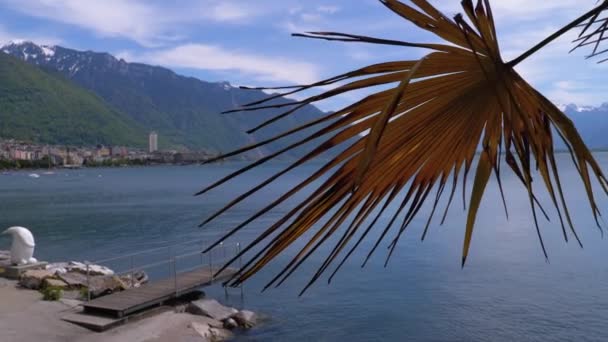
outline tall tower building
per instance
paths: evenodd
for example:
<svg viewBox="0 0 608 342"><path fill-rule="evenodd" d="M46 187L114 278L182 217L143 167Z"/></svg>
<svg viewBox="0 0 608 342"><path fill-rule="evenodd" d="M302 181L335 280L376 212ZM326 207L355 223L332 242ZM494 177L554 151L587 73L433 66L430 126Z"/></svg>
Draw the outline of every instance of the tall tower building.
<svg viewBox="0 0 608 342"><path fill-rule="evenodd" d="M154 131L152 131L149 135L149 152L152 153L158 151L158 134Z"/></svg>

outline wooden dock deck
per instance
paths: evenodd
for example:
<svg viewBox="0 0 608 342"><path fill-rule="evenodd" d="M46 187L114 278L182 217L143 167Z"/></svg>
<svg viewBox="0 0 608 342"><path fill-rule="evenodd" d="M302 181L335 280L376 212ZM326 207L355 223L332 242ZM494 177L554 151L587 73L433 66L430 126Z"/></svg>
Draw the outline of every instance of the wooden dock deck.
<svg viewBox="0 0 608 342"><path fill-rule="evenodd" d="M212 278L213 272L206 266L194 270L177 274L176 278L172 277L165 279L148 283L139 287L126 290L92 300L83 304L85 314L98 314L121 318L125 316L151 307L160 305L169 300L196 291L198 288L226 280L237 272L237 269L229 268L223 271L219 276Z"/></svg>

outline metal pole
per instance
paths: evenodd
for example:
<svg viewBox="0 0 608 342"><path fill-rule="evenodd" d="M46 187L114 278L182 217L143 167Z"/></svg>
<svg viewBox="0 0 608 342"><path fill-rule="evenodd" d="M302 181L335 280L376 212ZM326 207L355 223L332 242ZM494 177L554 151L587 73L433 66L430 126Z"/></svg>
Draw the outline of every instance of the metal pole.
<svg viewBox="0 0 608 342"><path fill-rule="evenodd" d="M173 257L173 270L174 280L175 298L179 297L178 296L177 277L176 263L176 259L177 258Z"/></svg>
<svg viewBox="0 0 608 342"><path fill-rule="evenodd" d="M200 259L200 263L202 266L204 262L203 257L204 259L203 255L202 250L203 252L205 248L204 243L205 242L201 242L201 248Z"/></svg>
<svg viewBox="0 0 608 342"><path fill-rule="evenodd" d="M169 266L169 272L168 277L170 277L172 272L172 265L171 261L172 259L171 250L171 246L167 246L168 254L167 262Z"/></svg>
<svg viewBox="0 0 608 342"><path fill-rule="evenodd" d="M131 288L134 288L134 255L131 255L130 260L130 267L131 271L130 272L131 284Z"/></svg>
<svg viewBox="0 0 608 342"><path fill-rule="evenodd" d="M209 265L211 276L211 281L212 283L214 278L213 267L213 263L212 258L213 250L212 248L209 252Z"/></svg>
<svg viewBox="0 0 608 342"><path fill-rule="evenodd" d="M87 290L87 301L88 303L91 299L90 288L90 268L89 263L90 262L86 261L86 272Z"/></svg>
<svg viewBox="0 0 608 342"><path fill-rule="evenodd" d="M241 292L241 300L243 300L244 296L244 291L243 284L241 281L240 287L239 285ZM241 250L240 243L237 242L236 246L237 250L237 255L240 254ZM242 256L240 256L239 259L239 273L242 267Z"/></svg>

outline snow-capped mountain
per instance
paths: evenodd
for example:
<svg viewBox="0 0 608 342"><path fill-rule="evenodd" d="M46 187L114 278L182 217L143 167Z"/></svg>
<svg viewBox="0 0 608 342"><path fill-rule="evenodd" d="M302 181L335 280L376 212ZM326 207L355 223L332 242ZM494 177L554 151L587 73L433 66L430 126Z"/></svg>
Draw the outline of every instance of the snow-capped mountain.
<svg viewBox="0 0 608 342"><path fill-rule="evenodd" d="M71 77L78 73L82 69L93 65L97 68L124 68L129 64L123 60L119 60L113 56L107 53L98 53L90 51L83 52L65 48L60 46L38 45L32 42L26 41L12 41L0 48L2 52L12 55L29 63L43 67L50 67L67 74Z"/></svg>
<svg viewBox="0 0 608 342"><path fill-rule="evenodd" d="M579 105L571 103L572 104L565 104L557 102L555 104L561 111L566 112L572 113L575 112L579 113L586 112L594 111L597 107L586 105L579 106Z"/></svg>
<svg viewBox="0 0 608 342"><path fill-rule="evenodd" d="M54 56L55 52L55 46L41 45L37 45L31 42L19 40L14 40L3 46L2 47L3 52L10 54L12 52L18 50L22 54L21 58L25 60L38 60L39 57L42 57L48 60Z"/></svg>
<svg viewBox="0 0 608 342"><path fill-rule="evenodd" d="M584 141L592 148L601 149L608 149L608 103L605 103L599 106L584 106L573 104L566 105L563 111L564 111L575 124Z"/></svg>

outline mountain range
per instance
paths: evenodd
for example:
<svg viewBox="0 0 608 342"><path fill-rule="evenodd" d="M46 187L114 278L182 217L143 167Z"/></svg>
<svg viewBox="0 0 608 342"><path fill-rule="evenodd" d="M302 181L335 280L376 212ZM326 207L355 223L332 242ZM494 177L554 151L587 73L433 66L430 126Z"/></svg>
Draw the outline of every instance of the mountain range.
<svg viewBox="0 0 608 342"><path fill-rule="evenodd" d="M606 133L608 130L608 103L605 103L599 106L580 106L575 104L561 105L557 106L568 115L570 119L574 122L579 132L589 147L596 149L608 149L608 136ZM558 146L560 146L561 141Z"/></svg>
<svg viewBox="0 0 608 342"><path fill-rule="evenodd" d="M58 75L53 75L5 54L0 53L0 137L13 138L51 144L86 145L98 144L136 146L145 144L145 132L134 120L111 108L95 94Z"/></svg>
<svg viewBox="0 0 608 342"><path fill-rule="evenodd" d="M271 137L275 134L320 117L326 113L310 105L291 115L274 123L271 127L249 135L247 130L283 111L272 109L255 112L240 112L224 115L219 113L270 96L260 90L244 90L223 82L214 83L180 75L166 68L138 63L130 63L103 52L79 51L59 46L38 45L31 42L13 42L0 47L0 107L0 137L18 138L47 143L92 145L99 144L145 146L148 131L158 131L160 146L166 148L204 149L219 152L226 152L243 145ZM593 149L608 149L608 103L598 106L558 105L574 122L586 143ZM248 156L258 157L280 149L302 137L305 131L282 140L271 146L254 151ZM294 101L286 98L278 98L274 103ZM556 148L564 148L559 141Z"/></svg>
<svg viewBox="0 0 608 342"><path fill-rule="evenodd" d="M159 133L159 146L175 148L204 149L219 152L226 152L243 145L271 137L275 134L324 115L322 111L313 106L306 106L296 114L276 122L271 129L264 129L254 134L246 134L247 130L283 111L272 109L255 112L240 112L224 115L220 112L235 109L244 104L270 96L260 90L246 90L235 87L226 82L210 83L191 77L181 76L166 68L137 63L130 63L106 53L73 50L59 46L38 45L31 42L12 42L0 48L4 55L9 55L38 69L38 74L45 73L47 77L59 78L58 82L67 83L93 94L104 104L108 111L120 117L118 121L128 123L131 132L117 132L112 139L122 136L116 143L128 140L124 134L137 134L145 138L148 132L154 130ZM57 132L57 142L73 141L68 132L58 133L64 125L49 125L45 122L30 121L42 130ZM278 149L302 137L302 133L284 139L272 148L259 149L251 154L258 156ZM14 128L2 121L0 125L0 136ZM108 142L91 135L90 143ZM278 98L274 103L293 101L285 98ZM48 108L47 111L57 111L57 108ZM0 83L7 82L3 76ZM139 138L130 140L145 141ZM28 71L34 73L30 67Z"/></svg>

